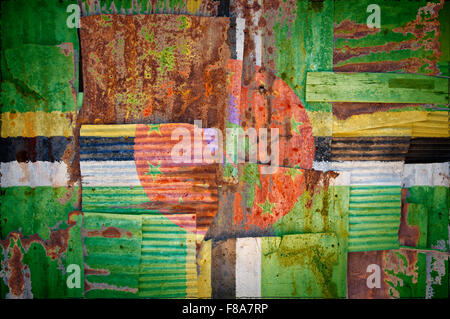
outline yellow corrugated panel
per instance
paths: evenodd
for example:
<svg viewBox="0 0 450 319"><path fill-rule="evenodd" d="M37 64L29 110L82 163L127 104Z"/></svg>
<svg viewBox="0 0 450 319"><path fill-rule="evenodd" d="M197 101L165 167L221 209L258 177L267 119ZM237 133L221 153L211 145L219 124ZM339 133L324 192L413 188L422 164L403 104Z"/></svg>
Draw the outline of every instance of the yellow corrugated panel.
<svg viewBox="0 0 450 319"><path fill-rule="evenodd" d="M332 135L332 125L333 127L332 113L330 112L312 111L307 111L308 117L310 121L312 126L313 134L315 137L330 136Z"/></svg>
<svg viewBox="0 0 450 319"><path fill-rule="evenodd" d="M344 120L340 120L333 116L333 136L411 136L414 123L426 121L428 118L428 112L420 111L405 111L403 112L377 112L370 114L366 114L354 115Z"/></svg>
<svg viewBox="0 0 450 319"><path fill-rule="evenodd" d="M126 136L130 137L134 137L136 132L136 124L126 124L124 125L83 125L80 130L80 136L104 137L122 137Z"/></svg>
<svg viewBox="0 0 450 319"><path fill-rule="evenodd" d="M449 137L449 112L429 112L427 116L427 120L420 122L414 123L412 129L412 137Z"/></svg>
<svg viewBox="0 0 450 319"><path fill-rule="evenodd" d="M198 298L211 298L212 294L211 277L211 247L212 240L203 241L200 251L198 262L199 266L198 287Z"/></svg>
<svg viewBox="0 0 450 319"><path fill-rule="evenodd" d="M19 137L17 136L28 137L45 136L49 137L54 136L63 136L68 137L73 135L73 131L75 120L75 113L69 112L61 112L57 111L53 112L42 112L37 112L14 113L6 112L1 114L2 127L1 128L1 135L3 138L10 137Z"/></svg>

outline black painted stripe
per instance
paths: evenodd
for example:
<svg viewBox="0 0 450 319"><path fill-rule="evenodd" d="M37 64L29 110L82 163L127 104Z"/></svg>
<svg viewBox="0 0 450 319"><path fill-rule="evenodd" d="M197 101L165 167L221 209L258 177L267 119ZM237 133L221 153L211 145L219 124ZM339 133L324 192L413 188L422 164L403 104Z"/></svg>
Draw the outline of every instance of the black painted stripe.
<svg viewBox="0 0 450 319"><path fill-rule="evenodd" d="M103 161L108 160L115 161L134 160L134 138L132 137L124 138L126 137L80 137L80 161Z"/></svg>
<svg viewBox="0 0 450 319"><path fill-rule="evenodd" d="M41 136L32 138L24 137L18 137L0 138L0 162L10 162L12 161L25 162L47 161L50 162L61 161L67 146L72 142L72 138L67 138L62 136L46 137Z"/></svg>
<svg viewBox="0 0 450 319"><path fill-rule="evenodd" d="M450 138L415 138L411 140L410 146L405 159L405 163L427 163L450 162Z"/></svg>

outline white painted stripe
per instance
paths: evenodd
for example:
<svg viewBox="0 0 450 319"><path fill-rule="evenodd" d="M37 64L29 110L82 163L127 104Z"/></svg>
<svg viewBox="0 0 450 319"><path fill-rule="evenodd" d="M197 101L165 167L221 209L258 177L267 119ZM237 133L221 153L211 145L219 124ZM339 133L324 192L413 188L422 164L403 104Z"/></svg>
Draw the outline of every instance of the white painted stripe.
<svg viewBox="0 0 450 319"><path fill-rule="evenodd" d="M236 44L237 60L243 60L244 50L244 35L245 23L245 19L238 17L236 20Z"/></svg>
<svg viewBox="0 0 450 319"><path fill-rule="evenodd" d="M238 238L236 242L236 298L261 298L261 238Z"/></svg>
<svg viewBox="0 0 450 319"><path fill-rule="evenodd" d="M13 161L0 164L1 182L1 187L25 186L34 187L42 186L61 187L67 186L69 178L66 162L49 162L45 161L29 162L21 162Z"/></svg>
<svg viewBox="0 0 450 319"><path fill-rule="evenodd" d="M405 164L404 167L402 177L402 186L406 188L414 186L442 186L449 187L449 166L450 162L443 163L417 164Z"/></svg>
<svg viewBox="0 0 450 319"><path fill-rule="evenodd" d="M260 17L261 19L262 10L257 10L259 11L254 11L253 18L253 22L256 29L257 30L255 36L254 34L255 51L256 65L261 67L262 63L262 32L261 28L257 27L259 23ZM253 0L253 3L257 2L259 5L259 7L262 7L262 0Z"/></svg>
<svg viewBox="0 0 450 319"><path fill-rule="evenodd" d="M119 187L126 186L124 187L141 186L136 169L135 161L81 161L80 166L82 178L82 185L89 187L110 187L115 186Z"/></svg>

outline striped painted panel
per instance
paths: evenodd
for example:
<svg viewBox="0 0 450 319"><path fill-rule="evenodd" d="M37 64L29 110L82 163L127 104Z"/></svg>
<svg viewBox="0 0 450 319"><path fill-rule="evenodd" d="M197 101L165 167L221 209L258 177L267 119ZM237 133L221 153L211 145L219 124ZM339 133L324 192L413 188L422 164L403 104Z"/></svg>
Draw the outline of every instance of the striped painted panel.
<svg viewBox="0 0 450 319"><path fill-rule="evenodd" d="M410 146L407 154L405 159L405 163L427 163L446 162L450 161L450 138L413 138L410 142Z"/></svg>
<svg viewBox="0 0 450 319"><path fill-rule="evenodd" d="M140 266L142 239L142 223L141 216L91 213L84 213L85 217L83 229L85 252L86 250L85 263L85 296L88 298L111 298L137 297Z"/></svg>
<svg viewBox="0 0 450 319"><path fill-rule="evenodd" d="M191 137L194 133L194 126L189 124L158 124L154 125L93 125L82 126L80 134L80 162L83 190L83 211L96 212L109 212L132 214L146 214L159 211L165 214L170 220L179 213L196 214L196 228L191 230L203 237L218 209L217 170L217 164L208 164L201 160L196 164L192 159L195 151L217 151L216 146L205 137L201 143L195 141L189 146L192 156L187 163L175 163L171 155L171 151L179 141L177 134L173 140L171 135L177 130L183 129ZM201 139L205 130L199 130Z"/></svg>
<svg viewBox="0 0 450 319"><path fill-rule="evenodd" d="M334 161L403 161L408 150L410 138L406 137L333 137L331 145L331 160Z"/></svg>
<svg viewBox="0 0 450 319"><path fill-rule="evenodd" d="M361 251L395 249L399 247L398 236L398 230L400 225L401 209L401 186L350 186L349 211L349 234L348 249L350 252Z"/></svg>
<svg viewBox="0 0 450 319"><path fill-rule="evenodd" d="M164 215L154 214L156 215L147 215L142 217L142 244L139 283L139 296L143 297L164 298L178 298L197 297L197 276L196 253L196 238L194 234L188 232L172 221L167 219ZM189 228L195 228L195 214L184 214L180 213L175 217L181 222Z"/></svg>

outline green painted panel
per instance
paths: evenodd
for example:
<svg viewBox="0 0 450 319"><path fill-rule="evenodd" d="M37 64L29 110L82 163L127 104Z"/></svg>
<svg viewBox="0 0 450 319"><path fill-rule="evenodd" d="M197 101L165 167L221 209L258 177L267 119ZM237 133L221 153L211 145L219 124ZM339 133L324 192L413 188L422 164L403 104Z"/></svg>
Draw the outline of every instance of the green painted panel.
<svg viewBox="0 0 450 319"><path fill-rule="evenodd" d="M36 0L32 1L26 0L10 0L1 2L1 37L2 51L8 49L17 47L23 44L58 45L65 42L72 43L76 55L79 56L79 49L77 29L67 27L66 21L70 14L66 12L68 4L77 4L77 0ZM4 58L4 54L2 54L2 79L7 80L11 78ZM75 82L75 87L78 88L77 78Z"/></svg>
<svg viewBox="0 0 450 319"><path fill-rule="evenodd" d="M0 203L2 210L1 221L2 239L7 245L1 256L1 263L7 262L15 258L20 261L13 267L24 280L24 287L18 289L21 298L64 298L81 297L83 292L83 254L81 242L81 235L82 215L78 212L74 212L77 189L71 190L64 188L38 187L34 188L26 187L11 187L1 189ZM66 281L71 273L67 273L67 268L71 263L80 266L80 287L69 288ZM7 287L2 279L2 297L11 296L11 285L15 286L12 281ZM11 274L3 273L4 279L8 280ZM15 233L20 233L20 237L16 237Z"/></svg>
<svg viewBox="0 0 450 319"><path fill-rule="evenodd" d="M450 199L449 188L444 186L413 186L408 189L408 195L405 202L408 203L408 226L419 226L420 235L417 248L434 249L444 251L449 251L448 241L449 211L449 203Z"/></svg>
<svg viewBox="0 0 450 319"><path fill-rule="evenodd" d="M449 96L449 79L419 75L384 73L360 73L308 72L306 84L306 98L308 101L327 102L363 102L386 103L418 103L441 104L447 104Z"/></svg>
<svg viewBox="0 0 450 319"><path fill-rule="evenodd" d="M4 53L7 67L10 73L11 79L7 81L2 81L2 93L1 98L2 108L2 112L30 112L43 111L47 112L56 111L75 111L75 94L72 87L74 75L73 51L70 49L65 49L64 45L58 46L50 46L30 44L26 44L10 49L6 49Z"/></svg>
<svg viewBox="0 0 450 319"><path fill-rule="evenodd" d="M317 233L315 234L289 235L281 237L263 237L261 244L262 255L261 266L261 294L263 298L277 297L324 298L345 298L346 275L341 272L342 265L338 265L338 241L335 235L331 233Z"/></svg>
<svg viewBox="0 0 450 319"><path fill-rule="evenodd" d="M449 21L448 2L436 0L396 0L379 0L375 2L371 0L362 0L358 1L335 1L334 26L334 71L415 73L448 76L448 47L450 40L448 35ZM380 9L380 28L371 29L367 27L367 18L372 14L366 10L370 4L377 4Z"/></svg>
<svg viewBox="0 0 450 319"><path fill-rule="evenodd" d="M278 15L274 14L275 23L274 26L276 52L275 57L277 76L284 80L300 99L302 103L308 111L315 111L322 110L331 112L331 105L327 103L315 103L306 101L305 97L306 91L306 74L310 71L332 71L333 63L333 23L334 1L328 0L318 2L317 6L307 1L297 0L295 9L286 4L286 12L283 12L283 7L278 7ZM271 18L267 15L266 19Z"/></svg>
<svg viewBox="0 0 450 319"><path fill-rule="evenodd" d="M85 271L86 276L85 291L86 298L136 298L138 293L139 269L141 256L142 234L142 223L141 216L92 213L85 213L85 221L83 229L84 243L86 250L85 262L86 266Z"/></svg>

